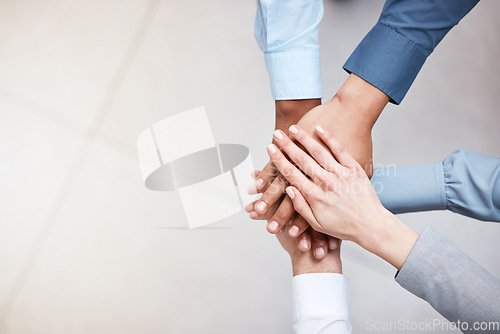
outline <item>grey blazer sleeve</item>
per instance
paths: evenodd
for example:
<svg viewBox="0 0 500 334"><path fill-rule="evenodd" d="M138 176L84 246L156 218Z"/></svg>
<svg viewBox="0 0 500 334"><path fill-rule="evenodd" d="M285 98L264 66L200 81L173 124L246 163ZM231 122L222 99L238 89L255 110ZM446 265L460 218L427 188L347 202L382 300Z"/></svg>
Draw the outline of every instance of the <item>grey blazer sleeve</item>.
<svg viewBox="0 0 500 334"><path fill-rule="evenodd" d="M495 277L475 262L453 243L438 233L432 226L428 225L424 230L414 246L402 268L396 275L396 281L404 288L413 294L427 301L436 310L447 319L452 322L467 322L469 329L462 332L469 333L479 332L473 330L474 322L500 322L500 280ZM500 333L500 327L495 330L484 331L480 333Z"/></svg>

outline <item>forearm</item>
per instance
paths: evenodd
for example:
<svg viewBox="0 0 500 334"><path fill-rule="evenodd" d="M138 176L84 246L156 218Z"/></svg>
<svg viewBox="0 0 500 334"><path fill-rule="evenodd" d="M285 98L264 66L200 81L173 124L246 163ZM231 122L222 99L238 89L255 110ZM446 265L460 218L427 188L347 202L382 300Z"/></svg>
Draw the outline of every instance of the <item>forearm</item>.
<svg viewBox="0 0 500 334"><path fill-rule="evenodd" d="M353 240L368 251L378 256L395 267L398 271L402 267L418 238L419 234L403 223L395 216L383 208L379 214L370 225L370 229L362 231Z"/></svg>
<svg viewBox="0 0 500 334"><path fill-rule="evenodd" d="M433 0L425 1L403 0L387 0L381 15L377 23L361 42L345 64L344 69L350 73L355 73L377 87L391 97L392 102L399 104L405 96L426 60L445 35L474 7L479 0Z"/></svg>
<svg viewBox="0 0 500 334"><path fill-rule="evenodd" d="M474 322L483 322L498 321L500 317L500 280L492 275L469 257L459 248L440 234L431 226L427 226L422 233L403 266L396 276L396 280L402 287L431 304L436 310L451 322L467 322L469 327L466 333L478 332L472 327ZM498 332L492 329L483 332Z"/></svg>

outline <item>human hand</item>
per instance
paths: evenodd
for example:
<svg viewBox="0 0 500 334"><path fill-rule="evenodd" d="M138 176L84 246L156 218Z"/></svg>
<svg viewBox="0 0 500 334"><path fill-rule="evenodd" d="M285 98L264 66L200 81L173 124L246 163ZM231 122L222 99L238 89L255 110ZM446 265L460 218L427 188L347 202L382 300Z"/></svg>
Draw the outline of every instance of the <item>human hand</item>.
<svg viewBox="0 0 500 334"><path fill-rule="evenodd" d="M246 207L252 219L259 220L268 220L267 230L271 233L277 233L285 224L296 216L291 200L285 195L285 189L288 184L275 167L271 161L257 174L259 179L255 183L254 193L266 193L269 198L264 198L265 209L260 208L255 211L254 203ZM321 99L307 99L303 100L291 100L275 101L276 116L275 129L285 130L289 128L292 124L296 124L307 112L321 104ZM303 220L295 219L295 223L291 224L289 232L291 236L296 237L302 236L309 225ZM310 249L301 247L300 245L312 244L307 235L303 235L303 243L299 243L299 247L304 251Z"/></svg>
<svg viewBox="0 0 500 334"><path fill-rule="evenodd" d="M305 252L300 251L297 247L295 238L292 237L283 231L276 234L278 240L286 252L290 255L294 276L309 273L342 273L342 265L340 255L340 247L341 241L335 238L335 248L331 250L320 259L317 259L312 249ZM310 229L314 238L317 236L321 237L325 235Z"/></svg>
<svg viewBox="0 0 500 334"><path fill-rule="evenodd" d="M271 186L281 188L281 192L276 193L279 197L275 201L264 213L260 214L254 211L254 202L245 208L250 214L251 218L257 220L266 220L270 222L271 217L275 216L275 220L286 222L293 221L288 231L289 235L295 238L299 249L305 253L311 249L313 255L318 259L322 259L328 251L328 247L335 250L338 240L332 237L323 236L318 233L311 233L310 229L308 230L309 225L303 218L296 214L291 201L283 192L287 184L285 179L280 176L278 170L274 167L272 163L268 163L262 172L257 172L269 182L264 186L259 188L259 192L264 192ZM290 125L295 124L309 111L315 107L321 104L321 99L306 99L302 100L289 100L275 101L275 108L276 112L275 125L276 129L286 130ZM267 230L271 233L277 233L281 228L276 225L276 223L267 224Z"/></svg>
<svg viewBox="0 0 500 334"><path fill-rule="evenodd" d="M274 203L272 207L263 214L259 214L253 210L254 203L249 204L245 209L249 213L251 218L257 220L268 220L268 231L269 229L269 221L277 211L286 206L290 207L292 214L288 220L290 225L296 226L290 230L290 226L283 227L275 234L280 234L286 231L288 231L287 235L293 240L295 240L295 252L297 249L303 252L307 252L310 250L316 259L320 260L325 257L329 250L335 250L337 247L339 239L325 235L312 230L306 220L297 213L293 207L293 203L289 197L284 195L283 201L280 203ZM254 179L261 171L256 171L251 175Z"/></svg>
<svg viewBox="0 0 500 334"><path fill-rule="evenodd" d="M367 175L371 176L372 170L372 149L371 130L379 115L389 100L388 96L364 80L352 74L340 89L332 100L313 109L302 117L298 123L305 131L317 138L314 129L316 125L320 124L334 134L343 145L352 152L357 161L364 167ZM259 175L255 183L256 191L264 194L255 204L253 208L259 214L265 214L275 203L281 199L287 184L286 180L279 174L271 160ZM269 233L275 233L287 223L293 213L289 205L285 205L276 209L276 213L270 220ZM301 231L304 227L291 224L290 229Z"/></svg>
<svg viewBox="0 0 500 334"><path fill-rule="evenodd" d="M345 240L350 240L385 259L397 268L401 267L419 235L409 228L382 206L370 182L363 169L350 154L329 132L318 126L316 130L318 136L330 151L321 145L305 131L297 126L291 126L289 131L293 139L297 140L306 149L308 154L300 148L281 131L277 130L274 134L275 141L287 155L301 170L293 165L273 143L268 148L269 156L275 165L292 186L286 189L288 195L292 200L295 210L304 217L314 230Z"/></svg>

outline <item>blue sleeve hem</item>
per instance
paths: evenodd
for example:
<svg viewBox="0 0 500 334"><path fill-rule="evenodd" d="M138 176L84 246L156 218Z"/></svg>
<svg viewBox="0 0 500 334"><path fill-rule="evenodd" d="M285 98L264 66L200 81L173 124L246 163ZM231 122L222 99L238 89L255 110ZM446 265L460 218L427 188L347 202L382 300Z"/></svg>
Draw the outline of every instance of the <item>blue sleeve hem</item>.
<svg viewBox="0 0 500 334"><path fill-rule="evenodd" d="M426 56L409 40L397 32L386 26L378 22L365 37L346 62L343 68L349 73L353 73L375 86L391 98L391 103L400 104L419 72L426 60Z"/></svg>

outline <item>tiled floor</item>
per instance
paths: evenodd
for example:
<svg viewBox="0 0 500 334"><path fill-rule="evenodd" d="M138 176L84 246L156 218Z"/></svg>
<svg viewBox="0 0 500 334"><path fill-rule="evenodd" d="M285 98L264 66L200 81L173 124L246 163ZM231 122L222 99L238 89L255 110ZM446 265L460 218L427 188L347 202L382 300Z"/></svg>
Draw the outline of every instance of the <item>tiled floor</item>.
<svg viewBox="0 0 500 334"><path fill-rule="evenodd" d="M142 186L135 150L136 135L153 122L188 108L206 105L216 141L249 145L257 168L266 162L265 150L273 125L273 105L262 57L252 36L255 5L252 1L149 0L59 1L22 1L0 3L0 197L3 204L0 213L0 334L67 333L283 333L291 331L290 267L287 259L274 238L241 213L222 222L236 226L233 230L195 231L161 229L171 223L186 224L177 195L150 191ZM499 1L485 0L448 35L428 61L401 107L388 106L374 130L375 159L379 163L411 164L438 161L453 150L461 147L500 156L500 121L498 88L500 84L500 41L497 37ZM343 255L345 270L351 281L352 317L355 333L366 333L366 320L397 321L403 319L418 321L441 318L432 308L400 288L393 280L394 269L352 244L346 243ZM383 1L327 1L321 33L323 74L326 98L331 96L345 78L341 64L378 17ZM495 275L500 276L500 265L497 259L500 228L445 212L404 215L403 220L418 230L431 222Z"/></svg>

